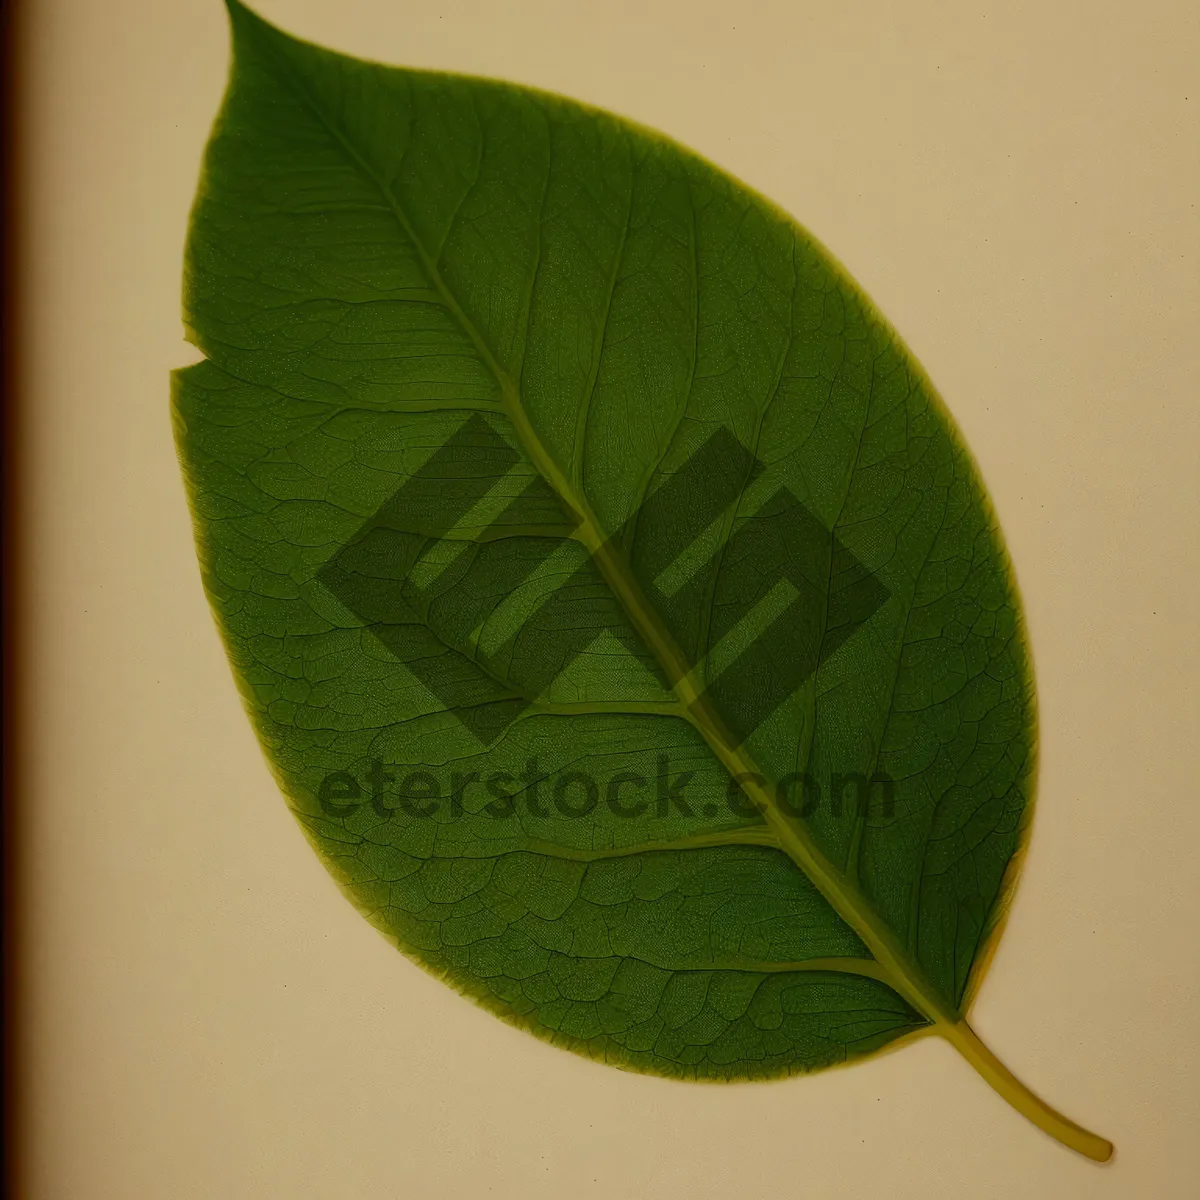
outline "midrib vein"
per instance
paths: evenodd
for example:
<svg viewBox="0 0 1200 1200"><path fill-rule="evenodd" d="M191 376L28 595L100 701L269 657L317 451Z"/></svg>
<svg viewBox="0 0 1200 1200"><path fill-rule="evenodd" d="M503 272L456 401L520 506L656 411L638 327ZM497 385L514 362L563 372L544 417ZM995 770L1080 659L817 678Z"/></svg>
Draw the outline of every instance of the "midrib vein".
<svg viewBox="0 0 1200 1200"><path fill-rule="evenodd" d="M793 823L779 808L767 779L745 748L740 748L692 674L691 666L628 569L622 553L604 533L585 495L577 492L530 422L516 386L446 283L392 189L318 103L287 59L271 50L300 98L352 161L381 193L436 292L497 382L502 394L502 406L529 458L578 521L575 537L586 546L600 573L662 669L683 710L732 777L741 778L743 790L760 811L780 845L870 950L890 985L925 1018L940 1025L954 1025L960 1016L943 1000L862 895L826 857L806 830Z"/></svg>
<svg viewBox="0 0 1200 1200"><path fill-rule="evenodd" d="M392 190L314 99L290 62L269 41L259 43L280 64L297 95L383 196L440 297L500 386L504 410L533 463L579 521L577 533L630 620L660 664L685 713L732 776L742 780L742 789L757 806L781 847L861 939L879 965L879 978L904 998L944 1036L1006 1101L1055 1139L1096 1161L1106 1161L1112 1154L1112 1144L1053 1109L1016 1078L980 1040L963 1016L943 999L855 885L824 855L804 826L793 823L779 807L765 777L748 752L739 747L707 697L697 688L686 660L632 576L619 550L605 536L584 494L577 494L527 418L518 389L453 295Z"/></svg>

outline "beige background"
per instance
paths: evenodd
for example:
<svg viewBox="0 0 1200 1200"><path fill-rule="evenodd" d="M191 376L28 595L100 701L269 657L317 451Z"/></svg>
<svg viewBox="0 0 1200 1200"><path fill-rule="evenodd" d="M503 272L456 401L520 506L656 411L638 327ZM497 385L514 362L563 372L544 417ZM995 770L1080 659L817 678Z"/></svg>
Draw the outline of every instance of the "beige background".
<svg viewBox="0 0 1200 1200"><path fill-rule="evenodd" d="M181 246L201 148L225 80L227 31L219 0L27 0L25 12L27 415L34 614L27 844L31 1198L498 1198L746 1196L1186 1200L1200 1195L1200 974L1198 625L1200 284L1200 26L1193 0L1005 4L678 0L583 3L402 0L261 0L262 12L299 33L350 52L539 84L628 114L700 150L794 212L837 253L904 334L958 415L997 501L1027 601L1043 706L1041 808L1014 917L974 1012L980 1032L1027 1082L1119 1146L1107 1169L1073 1156L1007 1109L946 1045L931 1040L850 1070L770 1085L692 1086L617 1072L545 1046L471 1006L398 956L341 900L289 817L255 748L202 598L167 420L167 370L192 359L177 320Z"/></svg>

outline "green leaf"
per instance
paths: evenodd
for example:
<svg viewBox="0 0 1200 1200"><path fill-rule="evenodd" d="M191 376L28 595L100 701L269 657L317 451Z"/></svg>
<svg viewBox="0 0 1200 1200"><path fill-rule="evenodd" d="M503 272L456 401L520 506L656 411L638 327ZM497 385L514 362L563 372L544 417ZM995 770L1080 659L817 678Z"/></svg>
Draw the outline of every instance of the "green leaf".
<svg viewBox="0 0 1200 1200"><path fill-rule="evenodd" d="M321 858L363 914L415 961L504 1018L558 1044L619 1066L688 1078L762 1078L826 1068L923 1032L946 1035L1012 1104L1069 1145L1099 1159L1112 1148L1040 1103L989 1054L965 1022L1011 890L1032 800L1035 702L1018 598L993 512L969 453L920 367L842 269L788 216L710 164L648 130L558 97L488 80L376 66L295 41L231 1L235 67L208 149L188 240L184 320L205 361L176 373L174 411L206 585L246 704L284 793Z"/></svg>

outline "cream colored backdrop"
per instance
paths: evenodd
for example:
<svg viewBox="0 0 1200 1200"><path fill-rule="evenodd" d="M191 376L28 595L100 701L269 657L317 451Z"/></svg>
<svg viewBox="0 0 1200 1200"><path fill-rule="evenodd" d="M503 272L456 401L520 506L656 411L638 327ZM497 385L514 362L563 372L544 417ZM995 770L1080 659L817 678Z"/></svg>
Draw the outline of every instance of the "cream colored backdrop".
<svg viewBox="0 0 1200 1200"><path fill-rule="evenodd" d="M352 53L539 84L629 115L701 151L793 212L836 252L910 342L963 426L995 498L1024 590L1040 685L1043 747L1040 810L1012 921L974 1012L982 1035L1025 1081L1119 1147L1107 1169L1075 1157L1016 1116L945 1045L929 1040L854 1069L784 1083L703 1088L617 1072L551 1049L469 1005L393 952L336 893L278 796L246 724L202 596L167 421L167 370L193 359L177 320L181 247L200 155L226 76L226 19L218 0L27 0L24 9L27 388L33 612L26 864L32 1093L29 1196L38 1200L403 1197L414 1200L768 1196L918 1200L1190 1200L1200 1194L1199 616L1200 476L1200 21L1191 0L1011 3L625 0L588 4L530 0L261 0L262 13L300 34Z"/></svg>

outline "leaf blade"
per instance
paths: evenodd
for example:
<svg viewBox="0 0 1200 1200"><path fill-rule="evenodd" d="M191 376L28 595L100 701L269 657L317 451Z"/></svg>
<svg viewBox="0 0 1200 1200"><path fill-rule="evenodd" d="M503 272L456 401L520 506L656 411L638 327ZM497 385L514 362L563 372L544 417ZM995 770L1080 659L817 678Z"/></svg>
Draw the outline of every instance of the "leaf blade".
<svg viewBox="0 0 1200 1200"><path fill-rule="evenodd" d="M775 476L805 490L804 498L836 529L843 517L870 554L870 541L861 528L879 520L880 495L895 503L880 484L855 488L859 457L867 451L869 472L886 468L897 412L902 411L907 439L910 420L917 422L915 441L933 444L937 461L926 466L921 482L936 485L940 472L949 479L938 485L948 498L956 481L962 494L959 502L977 521L969 530L971 540L979 539L979 517L987 512L982 490L954 432L930 395L920 395L917 407L909 404L918 371L849 281L842 279L819 247L762 201L680 150L590 110L514 88L360 64L290 41L237 6L234 20L252 32L251 57L263 37L276 39L274 54L307 61L327 93L337 93L344 117L368 90L368 84L387 87L389 96L415 95L424 81L432 91L422 101L388 106L382 148L351 153L377 190L390 171L397 171L397 192L405 186L426 205L415 217L398 210L391 213L412 240L409 254L378 233L384 223L362 190L347 184L345 163L335 163L326 145L317 156L322 170L351 196L341 207L367 225L369 245L389 248L366 274L358 264L352 280L340 267L322 280L321 295L304 297L302 312L287 311L288 323L256 326L227 294L214 300L199 288L192 290L193 324L210 359L247 377L253 384L285 387L295 401L337 405L341 416L347 401L368 406L444 401L449 404L507 407L509 417L524 417L570 493L572 481L587 486L589 464L595 480L585 506L597 514L596 529L623 528L637 509L640 496L656 475L663 479L672 473L662 465L684 461L696 446L675 441L686 426L700 427L722 409L746 442L786 445L803 434L817 445L792 475ZM576 385L588 399L587 405L563 399L561 371L542 384L540 373L563 360L554 340L570 323L537 321L539 288L547 291L546 310L553 312L564 288L555 286L553 241L541 233L547 201L553 197L550 141L543 159L538 157L533 113L540 109L547 130L554 127L550 116L569 114L568 127L595 121L600 131L591 130L592 143L608 138L636 147L643 174L642 210L646 218L629 246L635 192L631 189L619 251L598 262L594 278L613 280L608 292L596 288L585 330L593 336L573 339L591 346L593 357L574 371ZM786 714L759 737L776 779L808 748L804 765L815 761L831 779L836 765L846 765L845 730L865 738L864 729L854 727L854 713L886 681L872 676L863 667L887 667L886 653L841 664L838 672L814 681L795 711ZM819 812L811 825L817 852L845 863L853 846L857 874L877 890L869 899L887 913L883 923L898 940L913 939L913 894L901 886L913 871L907 860L900 879L888 878L888 844L866 820L849 824ZM944 905L915 905L917 969L932 978L950 1012L966 986L972 954L961 955L957 927L949 938L938 931L949 913L960 919L964 905L952 891ZM451 159L462 167L455 185L455 171L430 172L423 159L408 176L388 155L411 152L414 130L434 117L443 122L457 120L465 136L440 140L457 148ZM387 358L372 358L371 339L384 331L391 339L388 349L414 334L424 351L420 367L425 371L431 358L440 359L437 379L416 378ZM630 379L643 380L643 390L656 397L643 445L632 447L621 435L622 422L631 420ZM702 641L718 647L723 639L711 637L712 610L737 611L746 579L724 577L717 571ZM672 336L664 338L661 327L651 322L639 341L638 332L647 315L669 311L682 292L693 300L691 357L686 356L686 338L676 336L688 315L688 306L679 304ZM431 295L440 295L447 313L467 317L466 341L491 373L492 384L470 369L468 349L432 311ZM916 531L910 556L924 548L918 578L934 554L940 529L932 532L933 515L917 506L905 528ZM496 199L505 197L521 223L537 213L537 237L520 235L520 228L477 234L494 217ZM215 310L233 311L242 341L248 328L259 335L260 345L234 349L211 332ZM493 243L516 249L534 264L519 271L504 261L490 271L478 271L479 246ZM941 663L929 667L911 663L907 682L946 687L957 680ZM647 347L657 348L665 339L681 351L651 387L644 387L646 366L661 365ZM946 830L936 829L941 840L979 840L979 828L963 834L956 824L963 810L952 805L940 816ZM635 281L650 278L658 287L647 292L634 283L626 311L617 300L624 264L632 251L636 268L627 277ZM720 262L724 255L735 265L702 301L702 263ZM210 188L238 151L217 137L209 159ZM755 255L768 257L768 269L761 272L762 296L737 291L751 265L761 266ZM506 177L514 144L524 148L531 168L515 180ZM993 909L982 895L972 918L976 949ZM482 130L501 130L504 154L485 170L489 140ZM988 857L1006 863L1019 838L1019 828L1001 831L1001 851ZM288 263L269 261L271 289L286 291ZM303 123L295 109L284 106L280 125L291 137ZM424 320L413 325L400 320L395 305L420 305ZM903 646L916 599L894 620ZM728 530L717 534L722 550L732 539L732 528L747 525L736 508ZM203 240L206 225L219 225L200 207L192 230ZM800 322L785 338L778 316L786 292L789 325ZM320 221L299 245L311 265L313 239L319 235ZM733 405L729 397L750 394L768 397L765 403ZM605 347L627 347L634 341L631 358L605 357ZM999 543L995 547L1002 593L1009 587ZM251 108L261 114L266 81L259 79ZM730 228L747 226L755 233L748 243L729 236ZM937 860L930 875L941 878L956 862ZM300 211L287 214L302 220L313 215L309 193ZM479 96L485 92L495 104L481 121ZM932 910L932 922L922 954L921 923ZM882 756L886 729L874 735L875 758ZM257 161L244 168L251 178L262 179L262 162ZM1029 739L1030 719L1007 744ZM939 565L953 559L953 545L939 549ZM201 263L210 246L190 251L193 264ZM1011 773L1018 782L1029 774L1024 760ZM1008 678L1021 677L1022 647ZM257 318L271 321L269 304L261 303ZM371 319L364 327L355 307L364 306ZM339 303L350 311L331 316L329 306ZM1017 708L1030 705L1017 684ZM476 137L471 140L468 108L474 113ZM877 376L877 363L885 355L889 369ZM891 686L894 695L902 674L899 663ZM994 835L1001 822L993 820L983 836ZM968 753L964 761L975 771L986 765L972 761ZM854 444L854 462L846 465L847 447ZM822 919L836 929L837 919L831 912ZM399 115L410 112L403 137ZM798 412L810 425L796 431ZM269 93L269 104L281 105L280 95ZM702 192L706 203L697 211L697 192ZM230 103L237 104L237 72ZM431 275L442 279L442 287L430 286ZM354 241L343 237L334 244L342 248ZM251 140L261 150L262 130ZM691 256L691 291L685 288ZM998 815L1008 821L1015 815L1006 809ZM549 336L533 335L535 329L550 329ZM277 194L288 199L290 183ZM560 460L573 464L565 470L556 466ZM909 589L915 599L920 578ZM921 489L910 484L906 498ZM938 818L936 811L928 817L932 828ZM833 565L827 569L832 593ZM918 882L926 881L923 862ZM515 395L520 412L511 412ZM871 403L879 408L872 422ZM859 414L862 428L853 434ZM525 397L536 397L526 410ZM598 417L592 413L599 395ZM899 400L886 391L895 387ZM354 354L340 348L349 343ZM360 80L353 88L345 80Z"/></svg>

